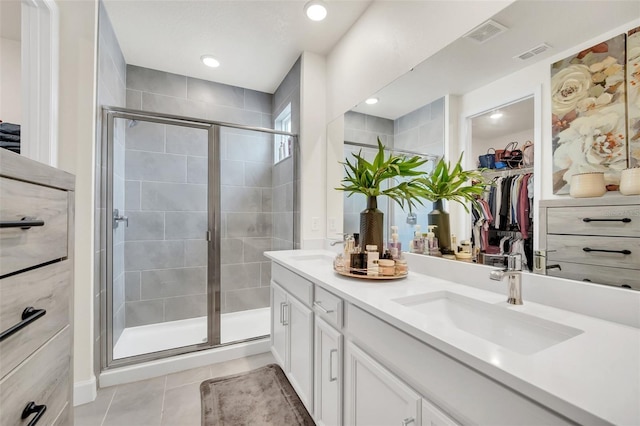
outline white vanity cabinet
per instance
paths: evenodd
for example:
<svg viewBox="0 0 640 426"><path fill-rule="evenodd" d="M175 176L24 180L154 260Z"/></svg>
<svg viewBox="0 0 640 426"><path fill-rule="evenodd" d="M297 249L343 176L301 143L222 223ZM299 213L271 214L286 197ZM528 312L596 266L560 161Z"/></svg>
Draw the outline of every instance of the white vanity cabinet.
<svg viewBox="0 0 640 426"><path fill-rule="evenodd" d="M345 423L352 426L420 425L422 398L416 392L401 381L380 364L351 342L347 342L346 346L345 391Z"/></svg>
<svg viewBox="0 0 640 426"><path fill-rule="evenodd" d="M282 267L274 263L272 267L271 298L271 343L272 353L284 371L301 400L309 412L313 414L313 312L310 307L311 303L312 284ZM303 300L298 299L295 295L302 296Z"/></svg>

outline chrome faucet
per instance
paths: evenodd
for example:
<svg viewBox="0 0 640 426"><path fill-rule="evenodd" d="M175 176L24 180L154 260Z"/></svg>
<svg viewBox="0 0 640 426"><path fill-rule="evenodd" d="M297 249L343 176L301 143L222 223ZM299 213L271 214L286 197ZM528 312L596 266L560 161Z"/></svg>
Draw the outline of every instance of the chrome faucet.
<svg viewBox="0 0 640 426"><path fill-rule="evenodd" d="M507 303L515 305L523 305L522 296L521 276L522 272L522 258L520 254L507 255L507 269L493 270L490 273L490 279L497 281L502 281L504 277L508 277L508 296Z"/></svg>
<svg viewBox="0 0 640 426"><path fill-rule="evenodd" d="M333 240L330 242L330 246L334 246L338 244L345 244L348 239L350 235L350 234L345 233L343 234L337 234L343 236L343 239L341 240Z"/></svg>

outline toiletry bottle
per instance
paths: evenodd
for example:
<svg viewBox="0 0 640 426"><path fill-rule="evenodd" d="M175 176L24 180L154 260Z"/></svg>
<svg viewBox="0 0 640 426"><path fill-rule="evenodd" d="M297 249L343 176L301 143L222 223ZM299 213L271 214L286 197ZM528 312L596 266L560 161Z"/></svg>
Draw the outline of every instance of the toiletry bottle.
<svg viewBox="0 0 640 426"><path fill-rule="evenodd" d="M391 254L392 258L394 260L400 256L401 250L401 242L399 242L398 237L399 239L398 232L398 227L396 226L391 226L391 240L389 244L389 250Z"/></svg>
<svg viewBox="0 0 640 426"><path fill-rule="evenodd" d="M427 242L425 248L425 252L432 256L436 256L440 257L441 255L438 245L438 240L433 231L433 229L437 227L437 225L429 225L428 228L429 232L428 233Z"/></svg>
<svg viewBox="0 0 640 426"><path fill-rule="evenodd" d="M367 276L379 276L379 266L378 268L379 254L377 245L366 245L367 263Z"/></svg>
<svg viewBox="0 0 640 426"><path fill-rule="evenodd" d="M424 241L422 235L420 231L420 225L416 225L414 234L413 245L414 253L423 254L424 252Z"/></svg>
<svg viewBox="0 0 640 426"><path fill-rule="evenodd" d="M344 248L344 270L347 272L351 271L350 270L350 261L351 253L353 253L355 248L355 241L352 235L348 235L345 237Z"/></svg>

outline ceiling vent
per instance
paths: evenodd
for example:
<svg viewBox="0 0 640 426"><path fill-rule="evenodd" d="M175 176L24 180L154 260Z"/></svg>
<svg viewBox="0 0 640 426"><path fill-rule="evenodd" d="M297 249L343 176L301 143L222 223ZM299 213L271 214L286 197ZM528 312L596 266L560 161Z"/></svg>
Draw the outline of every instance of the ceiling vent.
<svg viewBox="0 0 640 426"><path fill-rule="evenodd" d="M527 60L548 50L552 47L545 43L543 43L539 45L532 48L513 57L514 59Z"/></svg>
<svg viewBox="0 0 640 426"><path fill-rule="evenodd" d="M475 28L462 37L470 39L479 44L485 43L487 41L495 37L508 29L508 28L492 20L488 20L479 26Z"/></svg>

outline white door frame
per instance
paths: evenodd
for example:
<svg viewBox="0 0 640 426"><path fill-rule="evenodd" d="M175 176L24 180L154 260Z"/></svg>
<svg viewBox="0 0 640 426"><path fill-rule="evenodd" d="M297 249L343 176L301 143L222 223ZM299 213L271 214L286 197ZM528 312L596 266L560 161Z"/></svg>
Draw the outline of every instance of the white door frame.
<svg viewBox="0 0 640 426"><path fill-rule="evenodd" d="M21 154L35 160L56 167L58 160L57 146L58 126L58 70L59 24L58 8L54 0L22 0L21 11L21 57L22 114L21 137Z"/></svg>

